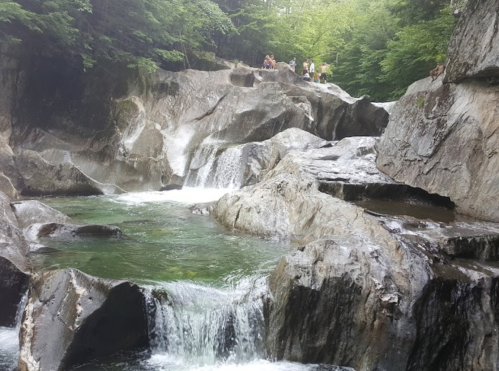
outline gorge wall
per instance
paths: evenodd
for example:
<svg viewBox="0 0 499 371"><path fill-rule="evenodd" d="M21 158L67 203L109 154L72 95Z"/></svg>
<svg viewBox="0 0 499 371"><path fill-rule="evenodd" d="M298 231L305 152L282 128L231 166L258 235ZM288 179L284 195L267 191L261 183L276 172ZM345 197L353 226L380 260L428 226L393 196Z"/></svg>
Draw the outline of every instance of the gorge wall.
<svg viewBox="0 0 499 371"><path fill-rule="evenodd" d="M20 62L14 58L2 62L0 76L4 82L1 107L3 142L3 190L14 196L18 192L27 195L64 194L105 194L139 190L155 190L174 185L183 185L191 172L191 179L208 161L210 156L217 157L232 145L265 140L288 128L300 128L329 140L354 135L379 135L387 124L388 114L384 109L371 104L368 98L356 99L332 84L322 85L305 82L289 70L261 71L243 67L212 72L188 70L180 72L158 71L152 76L113 66L100 66L88 73L76 71L61 61L40 58L30 61Z"/></svg>
<svg viewBox="0 0 499 371"><path fill-rule="evenodd" d="M499 202L499 111L497 103L499 96L497 81L499 74L499 60L497 47L499 40L498 26L499 22L499 1L493 0L482 1L470 0L466 8L462 11L450 44L446 76L433 82L428 78L414 83L396 105L380 145L377 163L380 169L398 181L452 198L459 212L488 220L499 221L499 209L490 206Z"/></svg>

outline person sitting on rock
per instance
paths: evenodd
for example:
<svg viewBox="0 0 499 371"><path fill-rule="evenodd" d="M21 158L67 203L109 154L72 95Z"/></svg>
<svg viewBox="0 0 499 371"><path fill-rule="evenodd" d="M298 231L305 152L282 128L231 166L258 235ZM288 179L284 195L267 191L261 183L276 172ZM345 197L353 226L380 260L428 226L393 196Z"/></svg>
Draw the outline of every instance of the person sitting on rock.
<svg viewBox="0 0 499 371"><path fill-rule="evenodd" d="M310 76L308 72L306 72L305 74L304 72L303 79L304 80L310 82L311 78L310 80Z"/></svg>
<svg viewBox="0 0 499 371"><path fill-rule="evenodd" d="M435 68L430 71L430 75L432 78L432 82L436 80L439 76L443 74L445 70L445 66L443 63L439 62Z"/></svg>
<svg viewBox="0 0 499 371"><path fill-rule="evenodd" d="M263 68L266 69L271 69L272 67L272 61L270 59L269 55L266 55L263 65Z"/></svg>

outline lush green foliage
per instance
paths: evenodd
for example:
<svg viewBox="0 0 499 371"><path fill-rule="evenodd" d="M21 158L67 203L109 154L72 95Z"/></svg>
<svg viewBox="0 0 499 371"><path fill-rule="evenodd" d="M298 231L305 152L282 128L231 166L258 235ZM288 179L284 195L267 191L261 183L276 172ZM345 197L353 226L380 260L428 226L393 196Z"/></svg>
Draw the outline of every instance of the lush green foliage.
<svg viewBox="0 0 499 371"><path fill-rule="evenodd" d="M157 63L182 60L185 48L200 48L209 47L213 42L212 36L215 32L228 33L236 32L230 20L217 5L209 0L27 0L9 1L3 0L0 4L0 41L4 43L17 43L22 41L35 51L44 53L65 55L73 59L87 69L100 61L116 61L128 63L132 66L141 66L151 69L156 68Z"/></svg>
<svg viewBox="0 0 499 371"><path fill-rule="evenodd" d="M278 61L287 61L297 57L298 73L305 58L314 59L317 67L324 61L331 65L329 81L337 83L355 96L369 94L375 100L397 99L410 83L425 76L437 61L445 61L448 42L455 22L448 6L458 0L0 0L0 43L22 43L35 53L64 56L73 63L87 69L102 61L124 62L133 67L138 66L152 70L173 61L184 61L184 66L189 67L188 51L209 51L226 58L260 66L266 54L274 54Z"/></svg>

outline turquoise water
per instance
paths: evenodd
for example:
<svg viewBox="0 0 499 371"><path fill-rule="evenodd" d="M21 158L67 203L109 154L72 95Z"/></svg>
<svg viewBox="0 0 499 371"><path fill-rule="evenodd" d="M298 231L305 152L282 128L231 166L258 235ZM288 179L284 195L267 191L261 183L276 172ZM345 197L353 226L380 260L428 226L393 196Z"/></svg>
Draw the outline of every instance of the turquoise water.
<svg viewBox="0 0 499 371"><path fill-rule="evenodd" d="M84 238L78 237L60 240L51 238L42 239L41 244L59 251L42 254L32 254L32 261L35 267L46 270L73 267L95 276L114 279L126 279L141 283L160 282L176 280L187 280L210 283L220 285L228 280L265 271L275 266L277 260L293 247L288 243L266 240L228 230L220 225L210 216L195 215L191 212L183 194L178 191L173 191L171 199L179 199L184 202L177 202L167 199L157 192L120 196L45 198L40 201L84 223L116 225L123 231L122 238Z"/></svg>

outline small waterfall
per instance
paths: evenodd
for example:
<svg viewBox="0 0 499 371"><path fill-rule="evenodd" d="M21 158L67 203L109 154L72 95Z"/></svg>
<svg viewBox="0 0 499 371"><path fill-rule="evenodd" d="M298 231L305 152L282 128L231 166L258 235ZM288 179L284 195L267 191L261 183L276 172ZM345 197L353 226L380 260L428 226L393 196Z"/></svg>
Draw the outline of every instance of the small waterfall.
<svg viewBox="0 0 499 371"><path fill-rule="evenodd" d="M243 184L243 180L245 168L244 153L244 145L226 148L227 143L209 143L200 145L194 156L190 166L189 172L186 178L185 186L209 188L218 188L239 189Z"/></svg>
<svg viewBox="0 0 499 371"><path fill-rule="evenodd" d="M197 365L213 365L221 363L239 364L262 359L264 355L263 344L263 321L262 300L253 295L255 286L249 290L240 285L234 289L224 290L187 282L166 283L161 289L153 289L150 293L150 308L155 307L149 311L152 325L150 329L151 346L153 355L150 361L160 360L164 365L165 359L170 368L172 364ZM259 282L257 286L263 291L266 283L256 280L252 283Z"/></svg>
<svg viewBox="0 0 499 371"><path fill-rule="evenodd" d="M22 317L28 298L28 292L26 292L19 303L16 315L16 326L11 328L4 327L0 327L0 370L4 370L8 371L17 369L17 365L19 356L19 332L22 322Z"/></svg>

